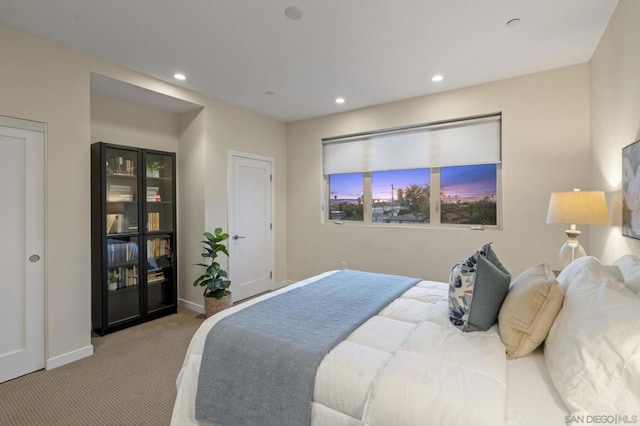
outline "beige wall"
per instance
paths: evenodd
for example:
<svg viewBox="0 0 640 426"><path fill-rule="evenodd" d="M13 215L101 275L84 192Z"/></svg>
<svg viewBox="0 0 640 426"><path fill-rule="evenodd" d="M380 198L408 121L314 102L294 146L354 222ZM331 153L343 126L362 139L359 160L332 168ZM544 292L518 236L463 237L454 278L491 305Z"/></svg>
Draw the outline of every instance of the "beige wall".
<svg viewBox="0 0 640 426"><path fill-rule="evenodd" d="M202 288L194 288L191 284L203 270L192 265L200 260L202 232L206 230L211 231L219 226L228 229L228 160L229 150L267 157L274 160L274 233L275 256L274 287L286 279L287 267L286 250L287 244L286 213L286 128L285 124L233 106L221 103L211 103L193 118L187 113L181 118L183 131L181 136L179 164L180 172L180 237L180 298L197 305L203 305ZM203 128L207 136L204 141L199 138L200 130L194 132L194 128ZM228 260L224 255L219 261L224 269L228 268ZM233 275L229 275L232 282L231 290L233 291ZM199 207L192 212L192 206Z"/></svg>
<svg viewBox="0 0 640 426"><path fill-rule="evenodd" d="M549 259L556 265L557 252L565 239L564 225L549 225L545 223L550 192L588 186L589 134L589 72L587 63L507 80L294 123L288 125L288 279L299 279L329 269L338 269L341 261L346 261L349 268L411 275L438 280L447 280L451 266L487 241L493 241L495 250L511 272L516 274L538 262ZM502 174L503 230L435 229L411 227L321 224L322 180L321 138L377 129L483 114L502 111L503 116L502 139L503 159Z"/></svg>
<svg viewBox="0 0 640 426"><path fill-rule="evenodd" d="M276 214L274 218L275 246L275 262L274 281L276 285L287 278L287 261L286 257L287 237L287 227L286 164L286 125L240 108L225 105L225 108L216 107L210 108L208 113L211 117L207 130L211 140L216 142L207 146L207 162L205 171L207 176L212 172L224 173L224 178L207 178L205 192L207 218L206 227L211 230L218 226L226 226L227 208L228 151L233 151L268 157L274 160L274 179L275 191L274 206Z"/></svg>
<svg viewBox="0 0 640 426"><path fill-rule="evenodd" d="M286 280L286 240L286 198L285 194L286 176L286 146L284 142L286 135L284 124L231 105L205 101L208 107L180 115L169 113L96 93L91 93L91 124L92 140L178 152L178 179L179 299L189 302L189 307L196 309L203 304L201 288L194 288L191 284L202 271L194 263L201 261L202 243L202 232L220 227L227 229L227 164L229 151L236 151L273 158L275 165L275 247L277 255L275 259L274 284ZM228 259L224 256L218 261L228 270Z"/></svg>
<svg viewBox="0 0 640 426"><path fill-rule="evenodd" d="M99 93L92 92L90 96L91 120L91 143L101 141L115 144L173 152L177 152L179 145L179 115L115 98Z"/></svg>
<svg viewBox="0 0 640 426"><path fill-rule="evenodd" d="M637 46L640 35L640 3L636 0L620 0L618 7L613 15L590 63L591 79L590 91L591 95L591 170L592 188L606 191L612 222L612 227L592 227L590 243L592 254L600 258L603 262L609 263L626 254L640 254L640 240L622 236L621 231L622 204L621 199L621 189L622 167L621 152L622 148L640 138L640 51Z"/></svg>
<svg viewBox="0 0 640 426"><path fill-rule="evenodd" d="M94 138L103 140L134 139L121 143L178 152L179 184L178 204L179 218L179 247L186 246L185 253L179 256L180 284L179 295L189 302L202 305L201 292L189 287L198 271L190 266L199 260L199 236L211 225L227 227L227 152L228 147L274 158L276 165L276 222L275 237L278 259L275 274L276 281L286 280L286 211L286 172L286 126L282 123L204 96L80 54L0 26L0 94L0 115L39 121L47 123L46 160L46 251L45 255L46 317L46 357L49 365L60 365L91 353L90 200L90 144ZM90 76L92 72L202 106L203 110L178 117L98 95L90 94ZM141 114L139 121L126 116L130 113ZM190 241L197 234L198 241Z"/></svg>
<svg viewBox="0 0 640 426"><path fill-rule="evenodd" d="M205 228L205 187L207 180L202 178L206 173L206 137L205 114L204 110L198 110L180 115L180 152L177 158L179 174L177 185L178 207L178 297L183 301L197 305L203 305L202 292L191 285L201 270L193 265L201 260L202 244L202 233L210 228Z"/></svg>
<svg viewBox="0 0 640 426"><path fill-rule="evenodd" d="M92 140L178 152L178 226L179 298L194 310L203 305L202 288L194 288L191 284L202 271L194 263L201 261L202 243L202 232L220 227L227 229L227 164L229 151L238 151L273 158L275 165L275 246L277 255L275 259L274 284L286 280L286 256L280 254L286 252L286 172L283 168L286 164L285 124L224 103L200 99L207 106L195 111L178 115L96 93L91 93ZM226 270L229 266L225 256L219 260Z"/></svg>
<svg viewBox="0 0 640 426"><path fill-rule="evenodd" d="M198 235L214 226L227 226L227 161L229 149L275 158L275 199L276 282L301 278L339 266L344 259L351 268L413 275L446 281L451 265L486 241L494 241L499 256L514 274L545 258L555 261L556 252L564 240L563 225L544 224L549 193L578 187L607 190L615 227L585 229L582 240L589 252L608 260L640 249L640 241L620 237L620 148L639 138L640 94L640 56L632 41L640 39L640 30L634 24L640 17L640 4L634 0L621 0L591 63L300 122L285 124L198 94L0 27L0 115L47 122L46 191L46 291L47 359L84 354L90 347L90 224L89 145L93 139L114 139L125 133L143 140L154 131L137 134L138 130L122 128L127 118L106 105L120 102L90 95L89 75L93 72L203 106L202 110L171 118L159 138L132 145L174 150L177 135L179 196L180 298L201 305L201 291L190 286L198 271L190 267L199 253ZM335 225L321 223L320 205L322 200L321 137L486 113L503 112L502 230L484 231Z"/></svg>
<svg viewBox="0 0 640 426"><path fill-rule="evenodd" d="M0 114L47 123L46 156L46 213L45 262L47 359L90 347L90 290L90 178L89 149L90 137L89 73L86 67L78 66L77 58L69 52L24 37L17 33L0 28L0 55L3 59L0 69Z"/></svg>

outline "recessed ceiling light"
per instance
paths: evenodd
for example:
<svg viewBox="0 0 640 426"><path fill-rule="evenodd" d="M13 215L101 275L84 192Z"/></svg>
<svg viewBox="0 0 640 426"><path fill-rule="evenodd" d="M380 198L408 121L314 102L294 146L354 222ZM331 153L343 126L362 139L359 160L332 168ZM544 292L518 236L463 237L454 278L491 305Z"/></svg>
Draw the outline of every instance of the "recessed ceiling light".
<svg viewBox="0 0 640 426"><path fill-rule="evenodd" d="M175 75L174 73L174 78L178 80L182 81L186 80L186 76L185 75L180 73L176 73Z"/></svg>
<svg viewBox="0 0 640 426"><path fill-rule="evenodd" d="M335 101L337 104L341 104L345 103L345 99L341 97L337 97Z"/></svg>
<svg viewBox="0 0 640 426"><path fill-rule="evenodd" d="M518 25L521 21L521 19L519 18L515 18L510 20L506 23L507 28L508 27L513 27Z"/></svg>
<svg viewBox="0 0 640 426"><path fill-rule="evenodd" d="M285 9L284 13L286 17L292 20L298 20L302 18L303 14L302 10L299 7L295 6L290 6Z"/></svg>
<svg viewBox="0 0 640 426"><path fill-rule="evenodd" d="M432 80L433 82L437 82L442 81L444 77L442 75L438 74L432 77Z"/></svg>

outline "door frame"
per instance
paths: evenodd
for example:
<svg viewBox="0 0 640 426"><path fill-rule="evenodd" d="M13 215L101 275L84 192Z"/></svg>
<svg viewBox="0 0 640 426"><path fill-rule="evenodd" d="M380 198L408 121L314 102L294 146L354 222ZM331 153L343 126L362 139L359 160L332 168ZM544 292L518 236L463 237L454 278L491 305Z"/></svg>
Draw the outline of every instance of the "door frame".
<svg viewBox="0 0 640 426"><path fill-rule="evenodd" d="M227 163L228 173L227 198L228 202L227 215L228 220L227 229L231 233L233 225L233 216L231 199L232 199L233 157L262 161L270 163L271 169L271 213L271 244L270 251L271 255L269 259L270 270L274 272L271 278L271 292L276 288L275 265L275 233L276 229L275 218L275 192L274 188L275 176L275 158L237 151L229 150ZM229 258L229 272L232 273L231 264Z"/></svg>
<svg viewBox="0 0 640 426"><path fill-rule="evenodd" d="M42 243L41 249L42 269L39 278L41 283L42 297L41 315L42 337L42 363L45 370L51 368L48 364L49 343L48 316L48 291L47 276L48 266L47 245L48 218L46 213L48 204L47 197L47 124L43 122L32 120L0 115L0 127L5 127L34 132L42 133L42 150L41 154L42 180L42 189L41 198L39 201L41 209Z"/></svg>

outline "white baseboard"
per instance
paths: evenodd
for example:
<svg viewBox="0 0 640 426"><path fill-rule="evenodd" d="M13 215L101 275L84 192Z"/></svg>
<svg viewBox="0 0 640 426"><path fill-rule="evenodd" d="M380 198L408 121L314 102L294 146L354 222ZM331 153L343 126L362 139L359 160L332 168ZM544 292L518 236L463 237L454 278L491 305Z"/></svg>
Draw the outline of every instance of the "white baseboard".
<svg viewBox="0 0 640 426"><path fill-rule="evenodd" d="M195 303L182 299L178 299L178 305L185 308L198 313L202 314L206 313L203 305L199 305Z"/></svg>
<svg viewBox="0 0 640 426"><path fill-rule="evenodd" d="M287 280L279 282L275 285L274 290L276 290L287 286L295 282L296 281Z"/></svg>
<svg viewBox="0 0 640 426"><path fill-rule="evenodd" d="M45 369L48 370L54 369L81 359L89 356L93 355L94 351L93 345L88 345L88 346L78 349L68 353L51 358L47 359L45 365Z"/></svg>

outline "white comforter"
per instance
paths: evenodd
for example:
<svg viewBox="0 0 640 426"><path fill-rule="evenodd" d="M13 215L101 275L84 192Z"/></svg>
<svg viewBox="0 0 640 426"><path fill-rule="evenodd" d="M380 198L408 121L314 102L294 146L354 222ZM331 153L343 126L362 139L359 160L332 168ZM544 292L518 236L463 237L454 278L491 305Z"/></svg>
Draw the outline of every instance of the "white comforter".
<svg viewBox="0 0 640 426"><path fill-rule="evenodd" d="M507 410L508 372L504 346L501 342L496 326L485 332L463 333L448 322L447 284L423 280L357 329L326 356L318 369L314 391L312 411L312 425L380 425L487 425L496 426L505 424L507 418L514 418L513 409ZM218 320L262 299L258 298L227 310L207 320L194 336L187 353L183 367L177 380L178 392L172 419L172 425L198 424L194 419L194 404L202 349L207 333ZM270 297L320 278L329 272L298 283L265 296ZM554 423L563 424L563 410L557 409L553 414ZM528 415L526 424L537 424Z"/></svg>

